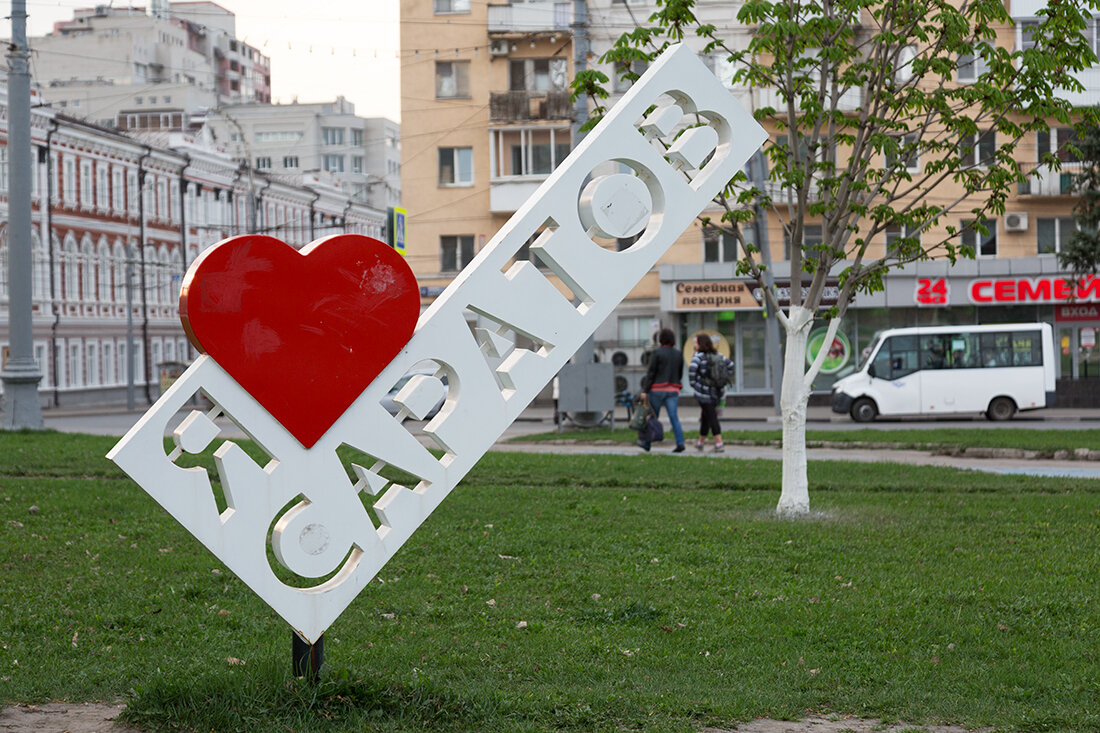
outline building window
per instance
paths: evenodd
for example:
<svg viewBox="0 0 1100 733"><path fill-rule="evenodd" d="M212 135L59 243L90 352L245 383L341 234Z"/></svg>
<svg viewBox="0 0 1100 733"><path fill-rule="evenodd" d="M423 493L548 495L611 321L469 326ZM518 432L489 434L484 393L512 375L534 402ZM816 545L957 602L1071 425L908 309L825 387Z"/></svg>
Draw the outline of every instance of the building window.
<svg viewBox="0 0 1100 733"><path fill-rule="evenodd" d="M1056 158L1062 163L1076 163L1080 161L1077 151L1080 141L1074 129L1069 127L1060 127L1037 132L1037 140L1038 162L1042 163L1044 158L1049 154L1053 152Z"/></svg>
<svg viewBox="0 0 1100 733"><path fill-rule="evenodd" d="M546 58L542 59L512 59L509 63L509 77L510 91L544 91L565 89L568 85L567 72L567 60L563 58Z"/></svg>
<svg viewBox="0 0 1100 733"><path fill-rule="evenodd" d="M441 272L456 272L462 269L474 258L474 235L458 235L456 236L441 236Z"/></svg>
<svg viewBox="0 0 1100 733"><path fill-rule="evenodd" d="M733 62L725 52L701 56L701 59L707 67L720 81L725 86L730 88L733 84L733 79L736 68Z"/></svg>
<svg viewBox="0 0 1100 733"><path fill-rule="evenodd" d="M363 134L363 130L361 129L351 128L351 145L358 147L362 147L364 139Z"/></svg>
<svg viewBox="0 0 1100 733"><path fill-rule="evenodd" d="M613 92L620 93L627 91L638 77L642 75L647 68L648 64L643 61L635 61L628 67L623 63L616 62L613 74ZM628 74L627 78L623 77Z"/></svg>
<svg viewBox="0 0 1100 733"><path fill-rule="evenodd" d="M704 263L713 263L736 262L738 258L737 253L738 249L736 238L731 234L716 227L706 226L703 229Z"/></svg>
<svg viewBox="0 0 1100 733"><path fill-rule="evenodd" d="M364 167L364 156L354 155L350 157L351 172L359 174L363 173Z"/></svg>
<svg viewBox="0 0 1100 733"><path fill-rule="evenodd" d="M886 169L892 169L903 164L906 171L915 172L920 171L918 134L906 134L897 139L898 148L896 153L884 152L884 161Z"/></svg>
<svg viewBox="0 0 1100 733"><path fill-rule="evenodd" d="M110 204L110 187L107 182L107 164L96 165L96 208L106 211Z"/></svg>
<svg viewBox="0 0 1100 733"><path fill-rule="evenodd" d="M83 161L80 167L80 202L82 206L91 207L93 203L92 166L91 161Z"/></svg>
<svg viewBox="0 0 1100 733"><path fill-rule="evenodd" d="M261 156L256 158L256 162L255 166L257 170L270 170L272 165L271 162L271 158L268 156Z"/></svg>
<svg viewBox="0 0 1100 733"><path fill-rule="evenodd" d="M87 344L86 348L87 352L86 362L87 364L87 382L89 386L96 386L100 383L99 372L99 363L97 351L95 344Z"/></svg>
<svg viewBox="0 0 1100 733"><path fill-rule="evenodd" d="M344 145L345 137L345 129L340 127L322 127L322 141L323 145L327 146Z"/></svg>
<svg viewBox="0 0 1100 733"><path fill-rule="evenodd" d="M255 133L256 142L261 142L265 143L274 142L296 142L302 139L304 135L301 131L287 130L282 131L275 131L259 132ZM231 134L231 141L240 141L240 135L235 132Z"/></svg>
<svg viewBox="0 0 1100 733"><path fill-rule="evenodd" d="M1033 33L1039 24L1039 20L1017 20L1017 25L1020 34L1019 39L1019 49L1024 50L1034 49L1035 45L1033 38Z"/></svg>
<svg viewBox="0 0 1100 733"><path fill-rule="evenodd" d="M435 64L435 86L436 98L470 98L469 79L469 61L444 62L440 61Z"/></svg>
<svg viewBox="0 0 1100 733"><path fill-rule="evenodd" d="M62 183L63 189L63 198L66 204L73 205L76 201L76 173L75 162L70 158L66 157L63 162L63 179Z"/></svg>
<svg viewBox="0 0 1100 733"><path fill-rule="evenodd" d="M988 234L983 234L975 228L975 220L963 220L962 225L962 246L970 247L978 257L997 257L997 236L996 231L997 223L996 219L984 219L981 224L987 229Z"/></svg>
<svg viewBox="0 0 1100 733"><path fill-rule="evenodd" d="M900 225L888 225L885 230L885 246L886 256L895 257L901 256L902 244L899 240L907 238L915 238L918 247L920 243L920 234L911 232L907 227Z"/></svg>
<svg viewBox="0 0 1100 733"><path fill-rule="evenodd" d="M7 191L8 189L9 168L8 159L8 150L6 146L4 147L0 147L0 191Z"/></svg>
<svg viewBox="0 0 1100 733"><path fill-rule="evenodd" d="M512 145L510 149L511 157L512 175L542 175L549 174L562 161L568 156L571 148L570 143L558 143L554 145L547 143L537 143L526 146L520 145ZM529 154L530 160L525 158L525 154Z"/></svg>
<svg viewBox="0 0 1100 733"><path fill-rule="evenodd" d="M472 147L450 147L438 149L439 167L439 186L465 186L472 185L474 181L473 174L473 168Z"/></svg>
<svg viewBox="0 0 1100 733"><path fill-rule="evenodd" d="M116 213L120 213L124 211L125 194L123 184L123 171L116 166L112 171L112 207Z"/></svg>
<svg viewBox="0 0 1100 733"><path fill-rule="evenodd" d="M287 169L295 169L299 168L299 160L298 156L284 156L283 161L283 167Z"/></svg>
<svg viewBox="0 0 1100 733"><path fill-rule="evenodd" d="M1077 228L1075 220L1071 217L1060 217L1056 218L1037 218L1037 253L1041 255L1061 252L1069 243Z"/></svg>
<svg viewBox="0 0 1100 733"><path fill-rule="evenodd" d="M322 158L322 166L325 171L335 173L343 173L345 169L344 166L344 156L340 155L324 155Z"/></svg>
<svg viewBox="0 0 1100 733"><path fill-rule="evenodd" d="M977 133L961 140L958 149L960 162L963 167L984 166L993 160L996 150L996 134L994 129L983 133Z"/></svg>
<svg viewBox="0 0 1100 733"><path fill-rule="evenodd" d="M971 53L960 54L957 65L957 81L962 82L975 82L984 74L988 72L988 63L978 53L970 52Z"/></svg>
<svg viewBox="0 0 1100 733"><path fill-rule="evenodd" d="M79 343L70 343L70 378L69 385L73 387L81 386L82 383L83 371L81 364L81 356Z"/></svg>
<svg viewBox="0 0 1100 733"><path fill-rule="evenodd" d="M131 213L136 213L139 211L138 190L138 177L136 172L130 171L127 177L127 195L128 207Z"/></svg>
<svg viewBox="0 0 1100 733"><path fill-rule="evenodd" d="M470 13L470 0L434 0L434 11L436 14L457 13Z"/></svg>
<svg viewBox="0 0 1100 733"><path fill-rule="evenodd" d="M650 316L619 317L618 326L619 347L630 347L645 346L651 343L654 325L654 319Z"/></svg>
<svg viewBox="0 0 1100 733"><path fill-rule="evenodd" d="M803 226L803 240L802 249L807 249L822 244L824 240L822 225L807 224ZM791 254L789 233L785 230L784 235L784 260L790 260L790 253Z"/></svg>

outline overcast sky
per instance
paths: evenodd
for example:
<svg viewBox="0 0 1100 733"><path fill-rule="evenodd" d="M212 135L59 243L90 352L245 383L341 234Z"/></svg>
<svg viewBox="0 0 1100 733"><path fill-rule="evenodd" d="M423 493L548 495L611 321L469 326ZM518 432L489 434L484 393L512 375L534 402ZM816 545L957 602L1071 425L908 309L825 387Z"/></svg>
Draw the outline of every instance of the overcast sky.
<svg viewBox="0 0 1100 733"><path fill-rule="evenodd" d="M357 114L364 117L385 116L395 120L400 119L398 0L315 0L311 3L287 0L217 0L219 5L235 13L238 38L259 49L271 59L273 101L290 103L296 96L300 102L330 101L341 94L355 104ZM112 4L115 8L131 5L147 6L148 2L117 0L26 0L29 37L46 35L56 21L72 19L73 8L84 8L99 4ZM10 38L10 21L3 20L6 26L0 36Z"/></svg>

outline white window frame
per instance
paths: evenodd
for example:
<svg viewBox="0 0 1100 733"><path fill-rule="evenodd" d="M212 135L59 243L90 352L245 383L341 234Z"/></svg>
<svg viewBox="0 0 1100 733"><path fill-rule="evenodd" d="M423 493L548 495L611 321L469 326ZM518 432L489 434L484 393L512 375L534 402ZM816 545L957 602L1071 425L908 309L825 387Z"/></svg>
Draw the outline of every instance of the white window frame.
<svg viewBox="0 0 1100 733"><path fill-rule="evenodd" d="M443 187L468 187L473 186L475 181L473 151L472 146L458 146L456 147L440 147L437 154L438 166L438 186ZM445 177L445 158L450 155L450 181Z"/></svg>

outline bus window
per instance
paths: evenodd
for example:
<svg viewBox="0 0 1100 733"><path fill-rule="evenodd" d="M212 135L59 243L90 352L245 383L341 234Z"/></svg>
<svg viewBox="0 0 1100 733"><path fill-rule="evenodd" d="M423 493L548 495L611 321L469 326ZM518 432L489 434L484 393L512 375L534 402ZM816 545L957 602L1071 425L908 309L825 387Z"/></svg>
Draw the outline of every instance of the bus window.
<svg viewBox="0 0 1100 733"><path fill-rule="evenodd" d="M1041 334L1038 330L1033 332L1027 331L1025 332L1016 332L1012 334L1012 363L1016 366L1039 366L1043 365L1041 343Z"/></svg>
<svg viewBox="0 0 1100 733"><path fill-rule="evenodd" d="M922 338L921 363L923 369L941 369L945 367L945 351L946 351L942 337L938 335L926 336Z"/></svg>
<svg viewBox="0 0 1100 733"><path fill-rule="evenodd" d="M1011 366L1012 362L1011 335L1005 332L980 333L980 344L981 366L993 368Z"/></svg>
<svg viewBox="0 0 1100 733"><path fill-rule="evenodd" d="M875 357L873 364L875 377L891 380L901 378L918 370L918 362L917 336L894 336L884 342Z"/></svg>
<svg viewBox="0 0 1100 733"><path fill-rule="evenodd" d="M960 333L958 334L949 334L944 336L949 356L949 367L954 368L974 368L982 366L979 356L978 340L976 334Z"/></svg>

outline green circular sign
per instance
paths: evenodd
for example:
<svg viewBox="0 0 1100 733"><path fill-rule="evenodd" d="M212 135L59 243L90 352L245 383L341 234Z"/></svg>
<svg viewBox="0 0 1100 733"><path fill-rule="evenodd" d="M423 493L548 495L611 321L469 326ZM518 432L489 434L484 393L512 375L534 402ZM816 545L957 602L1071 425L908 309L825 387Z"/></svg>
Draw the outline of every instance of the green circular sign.
<svg viewBox="0 0 1100 733"><path fill-rule="evenodd" d="M827 374L835 373L843 367L848 362L851 352L851 344L846 335L838 331L835 336L821 367L821 372ZM827 333L828 328L821 328L812 332L808 338L806 354L807 364L812 364L823 344Z"/></svg>

